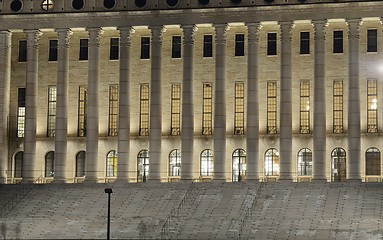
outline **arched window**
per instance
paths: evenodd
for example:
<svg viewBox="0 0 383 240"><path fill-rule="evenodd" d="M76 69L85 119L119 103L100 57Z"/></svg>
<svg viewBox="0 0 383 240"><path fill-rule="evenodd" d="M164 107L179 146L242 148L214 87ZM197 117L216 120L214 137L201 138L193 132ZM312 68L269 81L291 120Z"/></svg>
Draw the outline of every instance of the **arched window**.
<svg viewBox="0 0 383 240"><path fill-rule="evenodd" d="M232 157L232 180L233 182L240 181L244 179L246 175L246 154L245 150L241 149L237 149L233 152Z"/></svg>
<svg viewBox="0 0 383 240"><path fill-rule="evenodd" d="M344 181L346 180L346 153L344 149L339 147L333 150L331 154L331 181L335 182Z"/></svg>
<svg viewBox="0 0 383 240"><path fill-rule="evenodd" d="M312 151L308 148L302 148L298 153L298 175L301 176L311 176L312 174Z"/></svg>
<svg viewBox="0 0 383 240"><path fill-rule="evenodd" d="M106 160L106 177L115 177L117 173L117 160L118 160L117 156L117 152L115 150L111 150L107 155Z"/></svg>
<svg viewBox="0 0 383 240"><path fill-rule="evenodd" d="M373 147L368 149L367 150L365 154L366 168L366 175L381 175L381 158L379 149Z"/></svg>
<svg viewBox="0 0 383 240"><path fill-rule="evenodd" d="M148 150L143 150L139 152L137 158L137 181L140 182L146 182L149 172L149 154Z"/></svg>
<svg viewBox="0 0 383 240"><path fill-rule="evenodd" d="M181 162L181 152L179 149L175 149L171 151L169 155L169 176L180 176Z"/></svg>
<svg viewBox="0 0 383 240"><path fill-rule="evenodd" d="M54 151L49 151L45 156L45 177L54 177Z"/></svg>
<svg viewBox="0 0 383 240"><path fill-rule="evenodd" d="M22 178L23 166L23 151L18 151L14 156L14 177L17 178Z"/></svg>
<svg viewBox="0 0 383 240"><path fill-rule="evenodd" d="M77 153L76 158L76 172L75 176L78 177L84 177L85 175L85 167L86 153L85 151L81 151Z"/></svg>
<svg viewBox="0 0 383 240"><path fill-rule="evenodd" d="M265 175L268 176L279 176L280 170L280 163L279 154L278 150L274 148L271 148L267 150L265 154Z"/></svg>
<svg viewBox="0 0 383 240"><path fill-rule="evenodd" d="M202 151L200 158L200 175L203 176L211 176L213 173L213 153L211 149L206 149Z"/></svg>

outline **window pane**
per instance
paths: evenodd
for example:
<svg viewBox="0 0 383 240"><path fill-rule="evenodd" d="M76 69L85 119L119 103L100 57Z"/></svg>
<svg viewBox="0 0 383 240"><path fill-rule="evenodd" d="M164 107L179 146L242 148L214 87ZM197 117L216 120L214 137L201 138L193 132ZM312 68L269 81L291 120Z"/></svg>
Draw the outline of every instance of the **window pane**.
<svg viewBox="0 0 383 240"><path fill-rule="evenodd" d="M20 40L19 43L19 52L18 61L21 62L26 62L27 60L27 41L25 40Z"/></svg>
<svg viewBox="0 0 383 240"><path fill-rule="evenodd" d="M56 101L57 91L56 86L49 86L48 89L48 110L47 129L47 137L53 137L55 136L56 124Z"/></svg>
<svg viewBox="0 0 383 240"><path fill-rule="evenodd" d="M244 34L236 34L235 37L235 56L244 56Z"/></svg>
<svg viewBox="0 0 383 240"><path fill-rule="evenodd" d="M181 36L172 36L172 58L181 58Z"/></svg>
<svg viewBox="0 0 383 240"><path fill-rule="evenodd" d="M180 135L181 123L181 85L179 84L174 84L172 85L171 94L171 135Z"/></svg>
<svg viewBox="0 0 383 240"><path fill-rule="evenodd" d="M267 133L270 134L276 134L277 132L277 98L276 100L277 95L276 82L268 82L267 85Z"/></svg>
<svg viewBox="0 0 383 240"><path fill-rule="evenodd" d="M140 127L139 135L142 136L148 136L149 134L149 85L147 84L142 84L140 88L140 122L139 129Z"/></svg>
<svg viewBox="0 0 383 240"><path fill-rule="evenodd" d="M334 31L333 34L333 53L343 53L343 31L341 30L339 31Z"/></svg>
<svg viewBox="0 0 383 240"><path fill-rule="evenodd" d="M87 88L84 86L80 86L79 89L78 109L78 135L79 137L83 137L86 136L86 111L87 93Z"/></svg>
<svg viewBox="0 0 383 240"><path fill-rule="evenodd" d="M244 134L244 83L240 82L236 83L235 84L235 104L234 123L234 134L236 135L240 135Z"/></svg>
<svg viewBox="0 0 383 240"><path fill-rule="evenodd" d="M79 60L88 60L88 39L80 39L80 47Z"/></svg>
<svg viewBox="0 0 383 240"><path fill-rule="evenodd" d="M150 37L141 37L141 59L150 59Z"/></svg>
<svg viewBox="0 0 383 240"><path fill-rule="evenodd" d="M57 61L58 51L58 47L57 49L58 44L58 40L50 40L49 43L49 61Z"/></svg>
<svg viewBox="0 0 383 240"><path fill-rule="evenodd" d="M109 87L109 115L108 134L110 136L117 136L118 128L117 124L118 122L118 86L116 85L112 85L110 86Z"/></svg>
<svg viewBox="0 0 383 240"><path fill-rule="evenodd" d="M343 133L343 82L341 81L334 81L333 90L333 132L336 133Z"/></svg>
<svg viewBox="0 0 383 240"><path fill-rule="evenodd" d="M203 124L202 131L202 135L211 135L212 133L212 85L210 84L203 84L203 118L202 120Z"/></svg>
<svg viewBox="0 0 383 240"><path fill-rule="evenodd" d="M212 57L213 51L212 39L212 35L204 35L204 39L202 40L204 40L203 51L203 57Z"/></svg>
<svg viewBox="0 0 383 240"><path fill-rule="evenodd" d="M277 53L277 33L269 33L267 34L268 40L267 51L267 55L276 55Z"/></svg>
<svg viewBox="0 0 383 240"><path fill-rule="evenodd" d="M377 29L368 29L367 32L367 52L377 52Z"/></svg>
<svg viewBox="0 0 383 240"><path fill-rule="evenodd" d="M110 60L118 60L119 58L119 38L111 38L110 41Z"/></svg>

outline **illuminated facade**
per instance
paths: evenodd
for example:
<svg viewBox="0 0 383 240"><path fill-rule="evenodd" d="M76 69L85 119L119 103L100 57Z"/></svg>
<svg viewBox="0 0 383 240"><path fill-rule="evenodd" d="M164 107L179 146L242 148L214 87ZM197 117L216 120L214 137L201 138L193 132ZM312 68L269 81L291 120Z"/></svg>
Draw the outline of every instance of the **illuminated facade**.
<svg viewBox="0 0 383 240"><path fill-rule="evenodd" d="M40 179L47 181L67 182L88 181L99 182L119 180L132 182L143 181L213 180L226 181L256 180L265 181L285 180L292 181L326 180L331 181L357 180L362 181L381 181L382 122L383 38L382 14L383 5L382 1L272 0L268 1L238 0L151 0L107 0L39 1L5 0L0 3L0 113L0 177L2 182L33 181Z"/></svg>

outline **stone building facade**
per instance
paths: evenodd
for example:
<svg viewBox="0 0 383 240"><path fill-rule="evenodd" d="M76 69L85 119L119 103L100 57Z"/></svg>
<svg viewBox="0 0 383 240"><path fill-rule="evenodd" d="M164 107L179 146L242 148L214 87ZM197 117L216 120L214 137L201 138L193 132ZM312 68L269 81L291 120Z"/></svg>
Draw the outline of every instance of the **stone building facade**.
<svg viewBox="0 0 383 240"><path fill-rule="evenodd" d="M35 181L73 182L86 181L99 182L119 180L132 182L143 181L213 180L226 181L279 181L343 181L348 180L381 181L382 117L383 44L382 19L383 5L382 1L264 0L150 0L95 0L47 1L5 0L0 3L0 177L2 182Z"/></svg>

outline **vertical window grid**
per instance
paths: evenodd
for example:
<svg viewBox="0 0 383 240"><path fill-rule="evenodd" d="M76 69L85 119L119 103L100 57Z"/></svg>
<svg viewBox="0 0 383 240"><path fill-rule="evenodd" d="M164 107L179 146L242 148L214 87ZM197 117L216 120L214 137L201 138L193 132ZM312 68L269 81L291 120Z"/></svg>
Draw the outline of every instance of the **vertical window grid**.
<svg viewBox="0 0 383 240"><path fill-rule="evenodd" d="M380 176L381 174L381 158L379 149L373 147L368 149L367 150L365 154L366 166L366 170L365 175L371 175Z"/></svg>
<svg viewBox="0 0 383 240"><path fill-rule="evenodd" d="M244 56L244 34L236 34L235 37L235 56Z"/></svg>
<svg viewBox="0 0 383 240"><path fill-rule="evenodd" d="M106 177L115 177L117 173L117 152L115 150L111 150L107 155L106 164Z"/></svg>
<svg viewBox="0 0 383 240"><path fill-rule="evenodd" d="M48 110L47 129L47 137L55 137L56 123L56 108L57 94L57 90L56 86L49 86L48 89Z"/></svg>
<svg viewBox="0 0 383 240"><path fill-rule="evenodd" d="M212 84L203 84L203 118L202 120L203 124L202 131L202 135L211 135L212 133Z"/></svg>
<svg viewBox="0 0 383 240"><path fill-rule="evenodd" d="M179 84L174 84L172 85L171 94L171 135L180 135L181 121L181 85Z"/></svg>
<svg viewBox="0 0 383 240"><path fill-rule="evenodd" d="M368 29L367 32L367 52L377 52L377 29Z"/></svg>
<svg viewBox="0 0 383 240"><path fill-rule="evenodd" d="M150 37L141 37L141 59L150 59Z"/></svg>
<svg viewBox="0 0 383 240"><path fill-rule="evenodd" d="M341 81L334 81L333 86L333 133L343 133L343 82Z"/></svg>
<svg viewBox="0 0 383 240"><path fill-rule="evenodd" d="M333 31L333 53L343 53L343 31L341 30L336 30L338 31Z"/></svg>
<svg viewBox="0 0 383 240"><path fill-rule="evenodd" d="M172 36L172 58L181 58L181 36Z"/></svg>
<svg viewBox="0 0 383 240"><path fill-rule="evenodd" d="M80 39L80 45L79 60L88 60L88 39Z"/></svg>
<svg viewBox="0 0 383 240"><path fill-rule="evenodd" d="M374 133L378 132L378 124L377 119L378 115L377 108L377 81L375 80L368 80L367 83L367 132L370 133Z"/></svg>
<svg viewBox="0 0 383 240"><path fill-rule="evenodd" d="M27 41L25 40L20 40L19 43L18 61L19 62L26 62L27 60Z"/></svg>
<svg viewBox="0 0 383 240"><path fill-rule="evenodd" d="M268 176L279 176L280 172L280 164L279 153L277 149L273 148L269 149L268 149L265 154L265 175Z"/></svg>
<svg viewBox="0 0 383 240"><path fill-rule="evenodd" d="M147 84L141 84L140 89L140 115L139 134L141 136L148 136L149 134L149 85Z"/></svg>
<svg viewBox="0 0 383 240"><path fill-rule="evenodd" d="M213 153L211 149L206 149L201 153L200 160L200 175L203 176L211 176L213 173Z"/></svg>
<svg viewBox="0 0 383 240"><path fill-rule="evenodd" d="M277 55L277 33L268 33L267 36L267 55Z"/></svg>
<svg viewBox="0 0 383 240"><path fill-rule="evenodd" d="M109 88L109 112L108 131L108 136L117 136L118 130L118 85L110 85Z"/></svg>
<svg viewBox="0 0 383 240"><path fill-rule="evenodd" d="M109 59L112 60L118 60L119 58L119 38L111 38L110 41L110 54Z"/></svg>
<svg viewBox="0 0 383 240"><path fill-rule="evenodd" d="M87 88L84 86L80 86L79 89L78 109L78 136L81 137L85 137L86 135L86 112L87 94Z"/></svg>
<svg viewBox="0 0 383 240"><path fill-rule="evenodd" d="M302 81L300 84L300 133L304 134L306 133L310 133L310 85L309 81Z"/></svg>
<svg viewBox="0 0 383 240"><path fill-rule="evenodd" d="M49 54L48 61L57 61L58 55L58 40L56 39L52 39L54 40L49 40Z"/></svg>
<svg viewBox="0 0 383 240"><path fill-rule="evenodd" d="M276 82L267 82L267 134L276 134L277 132L277 87Z"/></svg>
<svg viewBox="0 0 383 240"><path fill-rule="evenodd" d="M300 32L300 54L310 54L310 32Z"/></svg>
<svg viewBox="0 0 383 240"><path fill-rule="evenodd" d="M169 155L169 176L180 176L181 162L181 152L179 149L175 149L171 151Z"/></svg>
<svg viewBox="0 0 383 240"><path fill-rule="evenodd" d="M311 150L307 148L304 148L300 150L298 154L298 175L301 176L311 176L312 174L312 152Z"/></svg>
<svg viewBox="0 0 383 240"><path fill-rule="evenodd" d="M203 57L212 57L213 52L212 35L204 35L203 42Z"/></svg>
<svg viewBox="0 0 383 240"><path fill-rule="evenodd" d="M242 82L237 82L239 83L235 83L235 104L234 123L234 134L237 135L243 135L244 133L244 83Z"/></svg>
<svg viewBox="0 0 383 240"><path fill-rule="evenodd" d="M18 99L17 118L17 137L21 137L20 138L24 137L25 129L25 90L27 89L23 88L18 88Z"/></svg>

